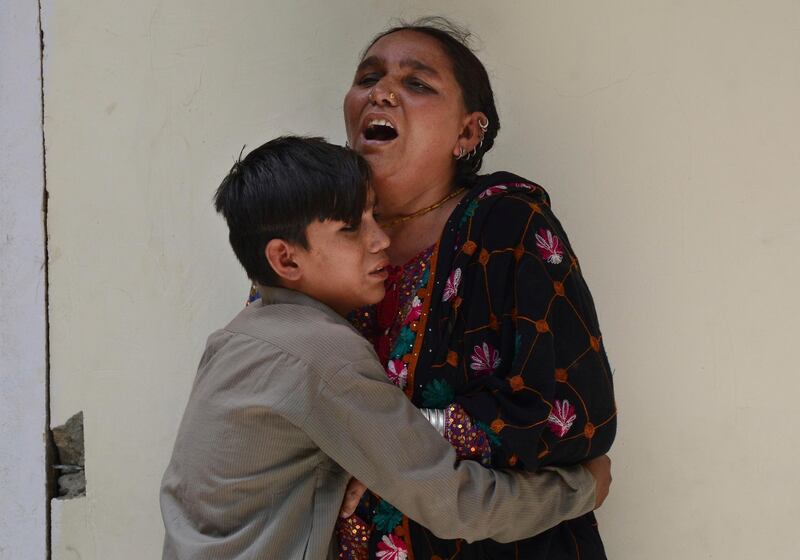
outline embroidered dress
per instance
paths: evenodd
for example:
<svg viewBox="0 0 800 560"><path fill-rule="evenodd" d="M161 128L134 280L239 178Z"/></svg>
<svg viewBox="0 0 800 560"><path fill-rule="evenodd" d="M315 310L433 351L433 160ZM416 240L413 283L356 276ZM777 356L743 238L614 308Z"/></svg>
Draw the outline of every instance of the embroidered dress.
<svg viewBox="0 0 800 560"><path fill-rule="evenodd" d="M439 243L389 275L386 299L379 306L359 311L354 322L373 343L386 366L387 374L419 408L456 408L458 421L478 428L476 433L491 441L491 463L493 467L535 470L548 465L571 466L607 452L616 432L616 411L611 373L591 296L565 232L551 210L548 194L539 186L507 172L481 177L449 218ZM406 558L410 560L547 559L604 560L605 555L593 513L563 523L535 537L514 543L447 541L438 538L368 491L350 522L357 525L357 547L341 558Z"/></svg>

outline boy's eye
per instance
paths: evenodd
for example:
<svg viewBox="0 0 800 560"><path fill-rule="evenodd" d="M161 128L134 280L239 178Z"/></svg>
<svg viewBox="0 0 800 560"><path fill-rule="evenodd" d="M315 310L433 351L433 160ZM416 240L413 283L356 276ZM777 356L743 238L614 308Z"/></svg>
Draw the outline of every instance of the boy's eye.
<svg viewBox="0 0 800 560"><path fill-rule="evenodd" d="M347 224L346 224L340 228L340 231L348 233L353 232L357 232L359 229L359 225Z"/></svg>

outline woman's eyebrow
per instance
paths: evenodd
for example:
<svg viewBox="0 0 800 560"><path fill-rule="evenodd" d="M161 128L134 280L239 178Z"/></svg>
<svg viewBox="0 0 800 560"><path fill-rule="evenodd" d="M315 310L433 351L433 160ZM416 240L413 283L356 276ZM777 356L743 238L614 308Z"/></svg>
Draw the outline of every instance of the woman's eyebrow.
<svg viewBox="0 0 800 560"><path fill-rule="evenodd" d="M439 77L439 72L435 69L416 59L410 58L405 58L399 62L400 67L410 67L418 71L429 74L435 76Z"/></svg>
<svg viewBox="0 0 800 560"><path fill-rule="evenodd" d="M358 72L368 67L377 66L381 66L383 62L382 59L374 55L373 55L366 58L361 61L356 70Z"/></svg>

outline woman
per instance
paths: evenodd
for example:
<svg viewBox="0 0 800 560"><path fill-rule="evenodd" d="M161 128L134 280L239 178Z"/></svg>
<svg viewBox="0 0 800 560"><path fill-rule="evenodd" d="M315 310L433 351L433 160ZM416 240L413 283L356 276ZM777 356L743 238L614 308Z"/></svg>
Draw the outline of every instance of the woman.
<svg viewBox="0 0 800 560"><path fill-rule="evenodd" d="M465 44L465 36L443 19L430 19L397 27L377 36L366 50L343 103L349 144L370 163L381 222L392 239L389 255L393 265L384 302L355 316L355 323L374 344L390 377L455 446L460 456L496 466L530 469L575 464L607 452L613 440L616 426L612 382L592 299L566 235L550 209L548 194L538 185L506 172L477 176L484 154L491 148L500 126L491 87L484 67ZM440 540L378 497L367 493L350 521L340 528L341 557L387 560L553 558L606 558L593 514L566 522L536 537L510 544Z"/></svg>

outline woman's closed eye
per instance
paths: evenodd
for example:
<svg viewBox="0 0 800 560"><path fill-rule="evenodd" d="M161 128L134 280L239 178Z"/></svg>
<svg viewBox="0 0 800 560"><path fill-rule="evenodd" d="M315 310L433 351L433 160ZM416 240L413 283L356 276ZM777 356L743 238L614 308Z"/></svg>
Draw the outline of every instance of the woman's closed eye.
<svg viewBox="0 0 800 560"><path fill-rule="evenodd" d="M356 79L356 84L362 86L369 86L373 85L378 82L381 76L378 72L372 72L363 75Z"/></svg>
<svg viewBox="0 0 800 560"><path fill-rule="evenodd" d="M414 91L436 93L434 89L426 83L416 78L411 78L406 81L407 86Z"/></svg>

